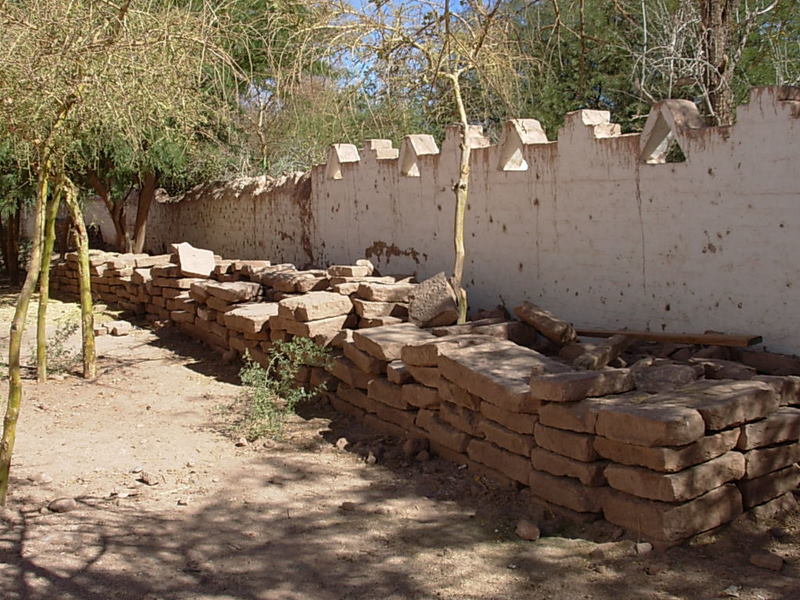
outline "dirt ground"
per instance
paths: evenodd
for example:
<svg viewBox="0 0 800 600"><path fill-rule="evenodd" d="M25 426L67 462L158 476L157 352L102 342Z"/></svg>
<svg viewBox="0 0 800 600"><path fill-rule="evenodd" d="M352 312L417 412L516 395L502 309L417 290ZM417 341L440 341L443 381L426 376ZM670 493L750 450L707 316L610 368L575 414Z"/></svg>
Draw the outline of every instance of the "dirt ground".
<svg viewBox="0 0 800 600"><path fill-rule="evenodd" d="M91 384L70 373L39 385L27 379L7 507L0 515L0 599L200 599L204 600L321 599L629 599L800 599L800 516L791 515L779 522L755 523L747 517L684 546L640 555L631 554L620 530L608 524L578 525L565 523L535 507L525 491L503 490L439 459L421 462L405 459L397 441L373 435L322 405L307 406L290 423L284 439L238 446L229 426L237 393L237 368L169 329L156 333L139 328L126 338L98 337L100 376ZM748 564L751 553L761 549L773 550L787 560L780 574ZM521 516L536 520L545 534L537 542L521 541L513 531ZM0 347L6 352L11 296L0 299ZM78 507L66 513L51 512L47 505L56 498L75 498ZM75 313L75 306L55 303L54 316Z"/></svg>

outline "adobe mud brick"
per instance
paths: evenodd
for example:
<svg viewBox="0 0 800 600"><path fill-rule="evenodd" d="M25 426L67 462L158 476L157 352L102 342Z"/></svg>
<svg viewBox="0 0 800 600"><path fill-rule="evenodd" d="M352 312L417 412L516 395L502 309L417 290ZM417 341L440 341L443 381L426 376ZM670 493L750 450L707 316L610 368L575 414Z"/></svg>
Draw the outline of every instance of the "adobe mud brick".
<svg viewBox="0 0 800 600"><path fill-rule="evenodd" d="M701 438L705 433L705 423L700 412L679 402L670 393L634 398L625 403L610 405L600 412L596 421L595 430L597 434L615 440L643 446L680 446L689 444Z"/></svg>
<svg viewBox="0 0 800 600"><path fill-rule="evenodd" d="M480 335L462 334L437 337L404 346L401 351L401 358L408 366L437 367L440 353L445 349L453 349L469 347L495 341L493 337Z"/></svg>
<svg viewBox="0 0 800 600"><path fill-rule="evenodd" d="M172 248L177 254L180 273L185 276L192 277L208 277L213 271L216 265L214 254L211 250L198 249L185 242L177 244L172 244Z"/></svg>
<svg viewBox="0 0 800 600"><path fill-rule="evenodd" d="M603 495L602 503L605 520L629 530L638 532L651 541L674 543L729 522L742 513L742 497L734 484L726 484L688 502L675 504L643 499L610 489Z"/></svg>
<svg viewBox="0 0 800 600"><path fill-rule="evenodd" d="M352 361L355 366L366 373L381 374L385 372L387 363L376 358L356 348L354 344L350 343L346 343L342 345L342 350L345 356Z"/></svg>
<svg viewBox="0 0 800 600"><path fill-rule="evenodd" d="M395 360L386 364L386 374L389 381L393 383L402 385L413 381L413 380L405 364L400 360Z"/></svg>
<svg viewBox="0 0 800 600"><path fill-rule="evenodd" d="M439 387L441 377L437 367L423 367L408 365L407 366L408 371L417 382L429 387Z"/></svg>
<svg viewBox="0 0 800 600"><path fill-rule="evenodd" d="M532 435L536 424L540 420L537 415L512 412L487 402L481 402L479 408L480 414L491 420L496 422L513 431L518 433Z"/></svg>
<svg viewBox="0 0 800 600"><path fill-rule="evenodd" d="M441 376L439 383L439 394L443 400L450 402L474 411L478 411L481 404L481 399L458 386L458 385Z"/></svg>
<svg viewBox="0 0 800 600"><path fill-rule="evenodd" d="M794 442L771 447L755 449L744 453L746 464L746 472L743 479L751 479L762 476L800 461L800 442Z"/></svg>
<svg viewBox="0 0 800 600"><path fill-rule="evenodd" d="M478 432L481 434L477 437L482 437L499 447L509 451L526 457L530 457L531 451L536 445L532 435L526 435L517 433L508 429L497 423L483 417L478 417Z"/></svg>
<svg viewBox="0 0 800 600"><path fill-rule="evenodd" d="M261 293L262 286L258 283L240 281L236 282L225 282L207 281L205 284L205 289L208 294L229 303L235 303L251 301Z"/></svg>
<svg viewBox="0 0 800 600"><path fill-rule="evenodd" d="M456 349L443 349L439 357L438 365L442 375L462 388L484 400L513 412L536 413L540 403L532 399L529 394L530 373L537 368L544 372L555 372L568 368L551 360L537 352L507 341L499 340L471 347Z"/></svg>
<svg viewBox="0 0 800 600"><path fill-rule="evenodd" d="M384 404L400 410L405 410L409 408L409 404L405 400L403 396L403 386L396 385L381 377L375 377L369 381L367 388L367 393L368 397Z"/></svg>
<svg viewBox="0 0 800 600"><path fill-rule="evenodd" d="M439 416L442 421L473 437L482 437L477 427L481 417L477 413L465 408L449 402L441 402L439 406Z"/></svg>
<svg viewBox="0 0 800 600"><path fill-rule="evenodd" d="M530 393L533 398L555 402L575 402L589 397L593 397L624 393L633 389L634 383L630 369L607 369L594 371L579 371L549 374L534 374L530 381Z"/></svg>
<svg viewBox="0 0 800 600"><path fill-rule="evenodd" d="M738 429L733 429L702 437L695 442L684 446L670 447L649 447L625 443L598 436L594 440L594 448L600 456L621 464L635 466L640 466L656 471L670 473L680 471L694 465L706 462L724 454L734 448L739 437Z"/></svg>
<svg viewBox="0 0 800 600"><path fill-rule="evenodd" d="M255 334L269 329L268 324L270 317L275 316L278 311L278 306L274 303L255 302L251 303L240 304L223 315L223 319L226 327L238 331Z"/></svg>
<svg viewBox="0 0 800 600"><path fill-rule="evenodd" d="M379 419L401 427L405 433L415 426L416 411L399 410L383 403L377 403L375 407L375 413Z"/></svg>
<svg viewBox="0 0 800 600"><path fill-rule="evenodd" d="M374 302L352 297L351 301L356 313L361 317L371 319L386 317L405 317L408 313L408 308L406 304L401 303Z"/></svg>
<svg viewBox="0 0 800 600"><path fill-rule="evenodd" d="M473 438L464 432L443 421L438 416L434 415L425 420L425 428L432 443L441 445L456 452L465 453L468 444Z"/></svg>
<svg viewBox="0 0 800 600"><path fill-rule="evenodd" d="M472 439L467 446L467 453L470 459L487 466L520 483L527 484L532 470L530 459L504 450L487 441Z"/></svg>
<svg viewBox="0 0 800 600"><path fill-rule="evenodd" d="M741 480L737 484L741 492L745 509L765 502L797 488L800 483L800 466L795 464L753 479Z"/></svg>
<svg viewBox="0 0 800 600"><path fill-rule="evenodd" d="M559 345L564 345L574 341L577 337L574 327L569 323L558 318L550 312L529 302L525 302L514 309L514 314L522 321L527 323L533 327L543 335L553 342Z"/></svg>
<svg viewBox="0 0 800 600"><path fill-rule="evenodd" d="M780 406L800 405L800 377L794 376L784 376L758 375L753 377L754 380L765 382L772 386L779 398Z"/></svg>
<svg viewBox="0 0 800 600"><path fill-rule="evenodd" d="M388 362L400 359L402 346L421 342L434 337L430 332L421 329L410 323L396 324L354 332L354 344L361 350L381 360Z"/></svg>
<svg viewBox="0 0 800 600"><path fill-rule="evenodd" d="M338 397L356 407L366 412L376 412L378 403L372 400L362 391L344 383L343 383L338 386L336 393Z"/></svg>
<svg viewBox="0 0 800 600"><path fill-rule="evenodd" d="M609 485L613 488L638 497L667 502L680 502L690 500L724 484L741 478L745 472L745 460L740 452L731 451L710 461L696 465L675 473L662 473L639 467L611 464L606 468L605 473Z"/></svg>
<svg viewBox="0 0 800 600"><path fill-rule="evenodd" d="M545 472L555 476L564 477L569 477L579 480L584 486L597 487L606 485L604 470L609 461L582 462L549 451L542 448L533 448L531 455L532 463L535 470Z"/></svg>
<svg viewBox="0 0 800 600"><path fill-rule="evenodd" d="M318 291L284 299L279 302L279 315L286 318L304 322L336 317L348 314L352 309L352 304L349 298L333 292Z"/></svg>
<svg viewBox="0 0 800 600"><path fill-rule="evenodd" d="M580 401L567 403L557 402L546 402L539 408L539 420L542 424L560 429L586 433L594 433L597 419L600 412L608 406L619 403L623 405L626 401L649 397L649 395L636 392L632 392L618 396L595 398L589 398Z"/></svg>
<svg viewBox="0 0 800 600"><path fill-rule="evenodd" d="M392 302L408 302L410 295L416 287L416 284L406 283L370 283L360 283L357 289L356 293L360 298L371 301Z"/></svg>
<svg viewBox="0 0 800 600"><path fill-rule="evenodd" d="M601 503L607 489L603 487L586 487L577 480L570 477L559 477L540 471L532 470L529 480L529 484L533 495L546 501L580 513L597 513L601 511L602 507Z"/></svg>
<svg viewBox="0 0 800 600"><path fill-rule="evenodd" d="M760 419L776 411L779 407L779 400L773 388L764 382L752 381L701 381L671 393L672 397L699 412L704 420L708 430L716 431Z"/></svg>
<svg viewBox="0 0 800 600"><path fill-rule="evenodd" d="M538 422L534 429L534 437L537 445L560 455L586 462L596 461L600 458L593 446L594 435L566 431L545 426Z"/></svg>
<svg viewBox="0 0 800 600"><path fill-rule="evenodd" d="M409 383L402 386L402 397L405 402L410 405L419 408L433 408L439 405L441 399L439 395L438 389L429 387L415 383Z"/></svg>
<svg viewBox="0 0 800 600"><path fill-rule="evenodd" d="M747 450L759 447L800 439L800 408L782 407L764 419L743 425L737 446L741 450Z"/></svg>

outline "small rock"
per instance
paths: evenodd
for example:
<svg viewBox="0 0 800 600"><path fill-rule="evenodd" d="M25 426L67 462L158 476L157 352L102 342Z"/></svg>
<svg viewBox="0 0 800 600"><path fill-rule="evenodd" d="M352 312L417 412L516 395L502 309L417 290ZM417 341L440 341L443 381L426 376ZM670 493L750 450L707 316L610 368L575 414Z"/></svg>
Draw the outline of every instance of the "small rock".
<svg viewBox="0 0 800 600"><path fill-rule="evenodd" d="M761 552L757 552L750 555L749 562L758 567L778 572L782 569L784 562L783 558L769 551L765 551Z"/></svg>
<svg viewBox="0 0 800 600"><path fill-rule="evenodd" d="M429 452L427 450L423 450L416 455L415 458L418 462L425 462L431 459Z"/></svg>
<svg viewBox="0 0 800 600"><path fill-rule="evenodd" d="M78 507L77 502L72 498L59 498L52 501L48 504L48 509L53 512L60 513L65 513L74 510Z"/></svg>
<svg viewBox="0 0 800 600"><path fill-rule="evenodd" d="M158 484L159 482L156 476L146 471L142 471L138 480L143 483L149 486L153 486Z"/></svg>
<svg viewBox="0 0 800 600"><path fill-rule="evenodd" d="M189 500L186 498L179 498L177 502L177 505L181 506L185 506L189 504Z"/></svg>
<svg viewBox="0 0 800 600"><path fill-rule="evenodd" d="M721 595L725 597L738 598L740 597L741 586L732 585L721 591Z"/></svg>
<svg viewBox="0 0 800 600"><path fill-rule="evenodd" d="M516 535L522 539L530 541L535 541L539 539L541 532L538 526L534 523L526 519L521 519L518 523L515 530Z"/></svg>
<svg viewBox="0 0 800 600"><path fill-rule="evenodd" d="M141 465L137 465L139 466L134 467L130 472L134 474L140 473L143 471L143 467Z"/></svg>
<svg viewBox="0 0 800 600"><path fill-rule="evenodd" d="M402 451L405 457L410 458L415 456L421 452L427 450L427 440L417 437L408 438L403 444Z"/></svg>
<svg viewBox="0 0 800 600"><path fill-rule="evenodd" d="M348 439L344 437L341 437L336 440L335 446L340 450L344 450L348 447L350 443Z"/></svg>
<svg viewBox="0 0 800 600"><path fill-rule="evenodd" d="M344 503L340 504L339 509L344 512L351 512L356 511L357 507L356 503L352 502L342 502Z"/></svg>
<svg viewBox="0 0 800 600"><path fill-rule="evenodd" d="M377 458L374 453L370 451L367 456L365 460L366 464L373 465L377 463Z"/></svg>
<svg viewBox="0 0 800 600"><path fill-rule="evenodd" d="M642 555L650 553L653 549L652 543L644 542L640 542L635 545L636 555Z"/></svg>
<svg viewBox="0 0 800 600"><path fill-rule="evenodd" d="M235 443L236 448L237 447L243 447L248 446L248 442L246 438L244 437L239 437Z"/></svg>
<svg viewBox="0 0 800 600"><path fill-rule="evenodd" d="M51 476L45 473L38 473L33 475L28 478L32 483L39 485L51 483L54 480Z"/></svg>

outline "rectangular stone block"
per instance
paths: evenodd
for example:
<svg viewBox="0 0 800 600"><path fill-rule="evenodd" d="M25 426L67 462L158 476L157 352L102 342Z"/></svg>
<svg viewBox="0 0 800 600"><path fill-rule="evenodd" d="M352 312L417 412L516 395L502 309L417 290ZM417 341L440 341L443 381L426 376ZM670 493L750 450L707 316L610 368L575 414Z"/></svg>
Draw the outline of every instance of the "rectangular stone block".
<svg viewBox="0 0 800 600"><path fill-rule="evenodd" d="M481 399L461 388L454 383L443 377L440 379L439 394L443 400L447 401L477 412L481 404Z"/></svg>
<svg viewBox="0 0 800 600"><path fill-rule="evenodd" d="M411 294L416 287L416 284L406 283L386 283L367 282L360 283L356 293L360 298L371 301L392 302L402 302L407 303Z"/></svg>
<svg viewBox="0 0 800 600"><path fill-rule="evenodd" d="M401 351L401 359L408 365L423 367L437 367L440 353L445 349L455 349L469 347L494 341L496 340L490 336L465 334L438 337L405 346Z"/></svg>
<svg viewBox="0 0 800 600"><path fill-rule="evenodd" d="M795 464L753 479L741 480L737 484L741 492L745 509L761 504L781 495L786 492L796 489L800 483L800 466Z"/></svg>
<svg viewBox="0 0 800 600"><path fill-rule="evenodd" d="M330 373L348 385L354 387L366 390L371 380L378 376L366 373L357 368L350 360L343 356L332 358L328 363L327 369Z"/></svg>
<svg viewBox="0 0 800 600"><path fill-rule="evenodd" d="M567 368L535 351L507 341L498 340L475 346L457 349L443 349L438 362L440 373L447 378L481 399L499 406L513 412L534 413L538 410L539 402L532 400L529 395L530 374L535 369L553 372Z"/></svg>
<svg viewBox="0 0 800 600"><path fill-rule="evenodd" d="M545 472L555 476L564 477L569 477L579 480L584 486L595 487L603 486L607 484L603 469L608 465L608 461L585 462L576 460L554 453L542 448L534 448L531 453L532 463L535 470Z"/></svg>
<svg viewBox="0 0 800 600"><path fill-rule="evenodd" d="M604 471L609 484L613 488L638 497L667 502L683 502L699 496L728 482L740 479L745 474L745 460L740 452L731 451L710 461L696 465L675 473L662 473L639 467L611 464Z"/></svg>
<svg viewBox="0 0 800 600"><path fill-rule="evenodd" d="M559 477L540 471L532 470L530 477L529 484L533 495L552 503L580 513L597 513L602 511L602 500L607 488L601 487L589 487L585 486L577 480L570 477Z"/></svg>
<svg viewBox="0 0 800 600"><path fill-rule="evenodd" d="M560 402L546 402L539 408L539 419L542 424L560 429L588 433L594 433L598 415L605 407L615 404L624 404L630 399L644 398L650 395L636 392L604 398L589 398L575 402L564 403Z"/></svg>
<svg viewBox="0 0 800 600"><path fill-rule="evenodd" d="M317 320L304 322L288 320L284 320L285 329L293 335L312 338L319 336L323 336L333 339L343 328L347 328L350 324L348 315L341 315ZM270 326L272 321L273 317L271 317Z"/></svg>
<svg viewBox="0 0 800 600"><path fill-rule="evenodd" d="M434 416L427 420L425 429L428 431L429 439L433 442L444 446L459 453L465 452L469 443L472 438L467 434L459 430L444 422L436 416Z"/></svg>
<svg viewBox="0 0 800 600"><path fill-rule="evenodd" d="M670 473L680 471L694 465L706 462L724 454L734 448L739 437L738 430L734 429L720 432L703 437L692 443L684 446L670 447L649 447L625 443L598 436L594 440L594 448L600 456L621 464L635 466L640 466L656 471Z"/></svg>
<svg viewBox="0 0 800 600"><path fill-rule="evenodd" d="M761 375L755 375L752 379L766 383L772 386L778 396L780 405L785 406L800 405L800 377L796 376L783 376Z"/></svg>
<svg viewBox="0 0 800 600"><path fill-rule="evenodd" d="M483 437L497 446L521 456L530 457L531 451L536 445L532 435L528 435L520 434L504 427L500 424L483 417L479 417L478 425L479 437Z"/></svg>
<svg viewBox="0 0 800 600"><path fill-rule="evenodd" d="M286 318L303 322L342 316L350 313L353 307L349 298L334 292L316 291L297 296L284 299L279 302L279 315Z"/></svg>
<svg viewBox="0 0 800 600"><path fill-rule="evenodd" d="M480 414L491 420L496 422L513 431L523 434L532 435L534 432L534 428L539 419L538 415L523 413L518 413L506 410L493 404L486 402L481 402L479 408Z"/></svg>
<svg viewBox="0 0 800 600"><path fill-rule="evenodd" d="M437 389L414 383L409 383L402 386L402 396L404 401L410 405L419 408L433 408L439 405L440 401L440 397Z"/></svg>
<svg viewBox="0 0 800 600"><path fill-rule="evenodd" d="M776 411L779 407L779 400L773 388L767 383L755 381L701 381L671 393L674 397L700 413L706 424L706 428L712 431L717 431L760 419Z"/></svg>
<svg viewBox="0 0 800 600"><path fill-rule="evenodd" d="M534 437L537 445L560 455L586 462L593 462L600 458L593 446L594 435L566 431L548 427L537 422L534 431Z"/></svg>
<svg viewBox="0 0 800 600"><path fill-rule="evenodd" d="M375 412L378 418L402 428L405 433L415 426L416 411L401 410L383 403L378 403L375 408Z"/></svg>
<svg viewBox="0 0 800 600"><path fill-rule="evenodd" d="M431 387L438 388L440 384L440 375L437 367L423 367L408 365L407 366L408 371L417 382L426 386Z"/></svg>
<svg viewBox="0 0 800 600"><path fill-rule="evenodd" d="M382 419L375 414L365 414L363 421L364 425L371 430L379 434L402 439L406 437L406 429L398 425Z"/></svg>
<svg viewBox="0 0 800 600"><path fill-rule="evenodd" d="M577 337L574 327L569 323L560 319L550 312L529 302L525 302L514 309L514 314L522 321L529 324L553 342L559 345L564 345L574 341Z"/></svg>
<svg viewBox="0 0 800 600"><path fill-rule="evenodd" d="M742 513L742 497L734 484L726 484L688 502L675 504L643 499L613 490L607 490L602 499L603 513L606 520L631 531L637 532L652 541L673 543L689 538L697 534L729 522Z"/></svg>
<svg viewBox="0 0 800 600"><path fill-rule="evenodd" d="M763 419L743 425L737 445L739 449L746 450L800 439L800 408L782 407L775 412Z"/></svg>
<svg viewBox="0 0 800 600"><path fill-rule="evenodd" d="M530 384L530 393L533 398L555 402L574 402L590 397L602 396L627 392L634 388L634 380L630 369L606 369L595 371L579 371L545 374L536 374L531 377Z"/></svg>
<svg viewBox="0 0 800 600"><path fill-rule="evenodd" d="M406 410L410 407L403 397L403 386L396 385L381 377L375 377L369 381L367 388L367 393L368 397L387 405L400 410Z"/></svg>
<svg viewBox="0 0 800 600"><path fill-rule="evenodd" d="M356 348L354 344L350 343L344 343L342 347L343 352L346 357L351 360L356 367L365 372L375 374L381 374L385 372L387 363L376 358Z"/></svg>
<svg viewBox="0 0 800 600"><path fill-rule="evenodd" d="M487 441L472 439L467 446L467 453L470 459L489 467L520 483L527 484L532 472L532 466L529 459L502 449Z"/></svg>
<svg viewBox="0 0 800 600"><path fill-rule="evenodd" d="M356 314L363 318L372 319L386 317L406 317L408 314L408 305L404 303L386 302L373 302L357 298L352 298L352 304L355 310Z"/></svg>
<svg viewBox="0 0 800 600"><path fill-rule="evenodd" d="M634 398L627 402L609 406L599 413L595 427L596 434L615 440L643 446L680 446L689 444L701 438L705 433L705 421L698 411L679 402L667 392L643 398Z"/></svg>
<svg viewBox="0 0 800 600"><path fill-rule="evenodd" d="M401 323L399 324L372 328L365 330L354 331L354 343L361 350L381 360L388 362L399 359L403 346L434 338L431 333L410 323Z"/></svg>
<svg viewBox="0 0 800 600"><path fill-rule="evenodd" d="M225 313L223 317L226 327L238 331L245 333L258 333L268 329L269 318L278 314L278 305L274 303L259 302L248 303L240 304Z"/></svg>
<svg viewBox="0 0 800 600"><path fill-rule="evenodd" d="M421 409L417 411L417 415L415 421L415 425L420 428L426 431L429 429L431 420L436 416L438 411L425 409Z"/></svg>
<svg viewBox="0 0 800 600"><path fill-rule="evenodd" d="M762 476L800 461L800 442L794 442L771 447L754 449L743 454L746 462L746 472L743 479L751 479Z"/></svg>
<svg viewBox="0 0 800 600"><path fill-rule="evenodd" d="M389 381L399 385L412 382L413 380L404 363L400 360L396 360L386 364L386 374Z"/></svg>
<svg viewBox="0 0 800 600"><path fill-rule="evenodd" d="M211 295L229 303L247 302L252 300L261 294L262 287L260 283L239 281L235 282L227 282L207 281L205 284L205 290Z"/></svg>
<svg viewBox="0 0 800 600"><path fill-rule="evenodd" d="M346 384L340 384L337 389L336 393L338 397L354 406L366 412L375 412L378 403L372 400L362 391Z"/></svg>
<svg viewBox="0 0 800 600"><path fill-rule="evenodd" d="M473 437L481 437L478 427L480 417L477 413L465 408L449 402L441 402L439 405L439 416L443 422L447 423L459 430L464 432Z"/></svg>

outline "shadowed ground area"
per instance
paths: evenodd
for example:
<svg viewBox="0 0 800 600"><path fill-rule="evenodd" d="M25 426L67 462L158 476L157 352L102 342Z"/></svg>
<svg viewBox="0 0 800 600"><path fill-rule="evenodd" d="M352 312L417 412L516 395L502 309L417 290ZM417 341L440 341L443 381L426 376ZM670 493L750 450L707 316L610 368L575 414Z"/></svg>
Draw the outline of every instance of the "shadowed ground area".
<svg viewBox="0 0 800 600"><path fill-rule="evenodd" d="M235 366L223 364L217 356L168 329L157 334L139 328L126 338L99 337L100 377L90 384L69 373L40 386L27 379L9 502L0 522L0 598L7 599L339 599L346 598L405 599L695 598L800 599L800 524L796 514L781 522L754 523L747 518L682 548L631 556L619 541L623 532L607 524L571 525L537 509L524 491L503 490L446 462L406 460L397 441L370 434L322 405L306 406L289 425L284 439L237 446L230 412L238 393ZM748 557L757 549L771 549L787 559L779 574L749 565ZM545 534L537 543L517 539L513 529L521 516L538 520ZM57 514L47 509L49 502L60 497L76 498L77 509ZM0 339L5 354L8 321L2 312Z"/></svg>

